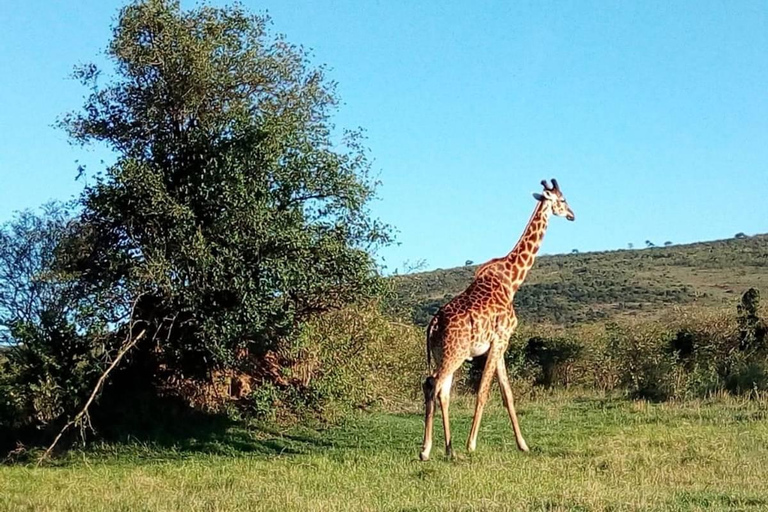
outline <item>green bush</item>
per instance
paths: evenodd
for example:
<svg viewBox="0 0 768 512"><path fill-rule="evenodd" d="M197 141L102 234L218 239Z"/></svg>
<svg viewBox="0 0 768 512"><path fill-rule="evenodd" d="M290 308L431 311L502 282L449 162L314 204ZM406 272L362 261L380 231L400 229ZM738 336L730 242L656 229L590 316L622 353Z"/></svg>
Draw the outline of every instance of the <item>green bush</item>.
<svg viewBox="0 0 768 512"><path fill-rule="evenodd" d="M248 412L252 417L262 420L274 420L280 403L281 391L273 382L262 382L262 383L249 394L243 402L242 409Z"/></svg>
<svg viewBox="0 0 768 512"><path fill-rule="evenodd" d="M758 313L760 305L760 295L758 290L751 288L746 291L737 307L737 319L739 327L740 349L758 353L762 353L768 350L768 327L765 321L759 317Z"/></svg>
<svg viewBox="0 0 768 512"><path fill-rule="evenodd" d="M420 392L420 383L426 373L424 331L411 325L401 323L383 314L378 303L370 302L319 315L304 325L300 335L278 356L282 365L280 383L265 381L257 383L245 402L249 411L261 417L284 417L313 415L320 418L331 419L353 408L365 408L377 405L394 407L413 401Z"/></svg>
<svg viewBox="0 0 768 512"><path fill-rule="evenodd" d="M741 354L735 354L733 358L728 374L724 376L724 388L728 391L735 394L746 394L752 392L768 391L768 362L764 359L757 359L750 357L746 357Z"/></svg>
<svg viewBox="0 0 768 512"><path fill-rule="evenodd" d="M581 355L583 348L581 344L568 337L548 337L534 336L528 340L524 350L526 361L536 368L535 383L547 387L552 387L557 384L567 387L572 383L574 364Z"/></svg>
<svg viewBox="0 0 768 512"><path fill-rule="evenodd" d="M762 341L764 322L759 316L759 294L751 289L744 294L735 315L728 311L714 312L701 311L684 315L670 323L678 328L675 338L670 341L668 352L673 353L679 366L686 370L689 376L688 393L693 396L704 396L723 391L738 394L767 389L768 355Z"/></svg>
<svg viewBox="0 0 768 512"><path fill-rule="evenodd" d="M681 395L683 391L680 373L673 357L662 350L668 343L669 332L662 326L654 324L621 326L617 324L606 325L606 332L608 341L606 346L610 359L617 364L619 383L631 397L659 401L670 399Z"/></svg>

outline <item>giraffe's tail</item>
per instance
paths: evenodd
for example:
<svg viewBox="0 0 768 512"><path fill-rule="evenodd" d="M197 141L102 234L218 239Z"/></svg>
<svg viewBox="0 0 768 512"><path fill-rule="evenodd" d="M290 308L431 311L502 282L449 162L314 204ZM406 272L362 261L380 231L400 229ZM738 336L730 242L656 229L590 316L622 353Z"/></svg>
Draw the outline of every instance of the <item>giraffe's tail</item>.
<svg viewBox="0 0 768 512"><path fill-rule="evenodd" d="M427 368L431 373L432 367L432 342L431 340L434 332L437 328L439 320L438 317L440 315L434 315L430 321L427 327L426 334L426 352Z"/></svg>

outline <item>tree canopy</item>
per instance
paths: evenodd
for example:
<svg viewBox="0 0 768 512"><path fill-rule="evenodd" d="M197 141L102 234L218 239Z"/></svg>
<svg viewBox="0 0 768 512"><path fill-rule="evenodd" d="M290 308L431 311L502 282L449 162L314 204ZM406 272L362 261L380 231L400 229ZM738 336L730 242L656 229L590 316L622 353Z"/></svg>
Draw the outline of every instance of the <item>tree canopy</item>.
<svg viewBox="0 0 768 512"><path fill-rule="evenodd" d="M270 357L297 339L302 326L317 315L346 306L379 291L380 279L372 254L378 246L390 242L389 228L371 216L368 209L376 187L361 131L338 131L331 122L339 98L323 67L312 66L309 53L270 31L269 17L247 13L241 6L182 9L176 0L137 0L120 10L106 54L112 66L104 70L90 63L76 68L75 75L89 90L82 109L63 116L59 122L75 143L104 145L115 154L115 163L93 173L71 217L50 210L41 216L25 215L3 228L0 255L0 338L14 346L13 371L5 372L0 386L16 399L0 403L0 417L25 418L18 424L60 424L83 402L89 405L118 361L136 345L128 358L157 377L157 368L188 378L210 378L213 372L232 369ZM69 378L77 367L77 385Z"/></svg>
<svg viewBox="0 0 768 512"><path fill-rule="evenodd" d="M228 363L236 348L268 349L311 314L339 307L369 292L378 278L369 250L389 240L387 228L370 217L366 207L374 192L369 163L359 132L336 133L329 119L338 102L333 82L326 79L323 68L311 67L306 51L269 32L269 18L249 14L240 7L204 7L184 12L176 1L150 0L135 2L121 10L107 54L115 65L114 74L102 85L103 74L95 65L80 66L75 75L92 90L82 110L63 117L62 124L76 141L104 143L118 154L116 163L105 170L83 196L85 229L73 264L93 286L111 286L130 281L136 293L143 293L141 313L148 324L173 317L175 333L168 338L169 347L184 357L196 356L196 362Z"/></svg>

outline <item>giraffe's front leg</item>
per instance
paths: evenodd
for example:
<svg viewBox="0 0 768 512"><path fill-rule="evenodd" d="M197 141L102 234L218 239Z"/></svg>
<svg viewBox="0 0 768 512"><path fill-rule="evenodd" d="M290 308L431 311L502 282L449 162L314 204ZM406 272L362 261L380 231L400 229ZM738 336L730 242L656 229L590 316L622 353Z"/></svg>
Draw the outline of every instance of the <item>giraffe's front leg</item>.
<svg viewBox="0 0 768 512"><path fill-rule="evenodd" d="M512 423L517 445L520 450L528 453L529 449L522 435L516 414L511 388L509 382L504 359L500 358L497 363L497 367L496 371L499 382L499 386L501 389L503 400L506 407Z"/></svg>
<svg viewBox="0 0 768 512"><path fill-rule="evenodd" d="M493 377L496 371L497 362L500 357L499 351L493 346L491 346L483 372L478 393L475 411L470 433L467 444L467 450L472 453L476 448L476 442L484 407L488 397Z"/></svg>

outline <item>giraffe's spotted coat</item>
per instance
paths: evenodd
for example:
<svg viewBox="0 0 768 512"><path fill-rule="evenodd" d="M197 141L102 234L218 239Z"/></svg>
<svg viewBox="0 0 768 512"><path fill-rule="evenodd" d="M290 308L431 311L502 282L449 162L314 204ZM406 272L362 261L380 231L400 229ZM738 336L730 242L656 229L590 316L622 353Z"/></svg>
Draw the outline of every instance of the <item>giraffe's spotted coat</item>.
<svg viewBox="0 0 768 512"><path fill-rule="evenodd" d="M431 320L427 332L427 357L435 359L436 371L425 381L425 436L420 459L427 460L431 451L435 401L436 396L442 411L447 453L452 454L448 406L453 375L464 361L484 354L488 356L478 392L477 404L468 443L468 450L474 450L483 409L494 373L499 379L504 401L510 415L518 446L523 452L528 450L519 428L503 359L509 340L517 325L513 304L514 295L525 279L534 262L548 224L549 217L553 214L573 220L573 213L563 197L554 179L550 188L545 181L543 194L537 194L537 204L522 236L512 251L504 258L495 258L479 267L472 282L464 291L442 307Z"/></svg>

